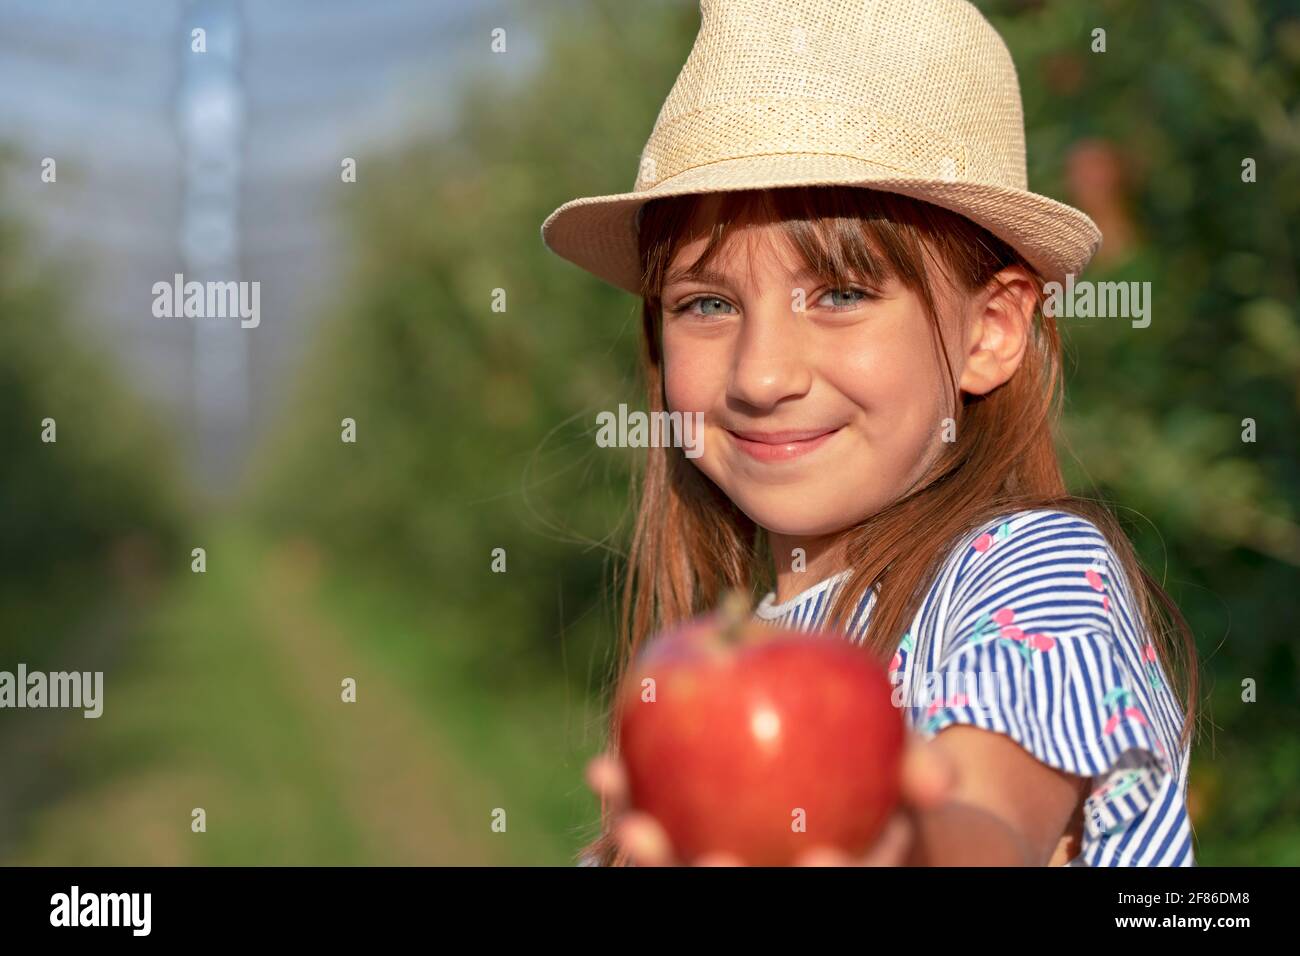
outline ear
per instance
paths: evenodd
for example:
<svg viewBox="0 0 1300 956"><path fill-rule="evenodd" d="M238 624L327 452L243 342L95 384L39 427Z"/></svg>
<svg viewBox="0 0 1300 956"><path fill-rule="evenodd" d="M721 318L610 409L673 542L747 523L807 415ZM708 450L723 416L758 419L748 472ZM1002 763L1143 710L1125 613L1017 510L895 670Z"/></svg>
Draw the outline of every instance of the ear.
<svg viewBox="0 0 1300 956"><path fill-rule="evenodd" d="M971 298L966 316L965 362L959 384L961 391L978 395L987 394L1010 379L1021 363L1030 340L1033 317L1037 303L1036 286L1029 272L1020 266L1012 266L1000 271L979 291Z"/></svg>

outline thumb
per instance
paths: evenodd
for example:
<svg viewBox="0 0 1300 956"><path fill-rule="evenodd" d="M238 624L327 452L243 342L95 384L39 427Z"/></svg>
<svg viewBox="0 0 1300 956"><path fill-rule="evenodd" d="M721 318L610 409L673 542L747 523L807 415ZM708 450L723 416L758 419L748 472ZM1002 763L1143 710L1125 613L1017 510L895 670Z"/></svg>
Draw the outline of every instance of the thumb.
<svg viewBox="0 0 1300 956"><path fill-rule="evenodd" d="M957 784L957 770L950 756L932 741L927 741L920 738L912 738L904 755L902 779L903 801L922 809L936 806L948 799Z"/></svg>

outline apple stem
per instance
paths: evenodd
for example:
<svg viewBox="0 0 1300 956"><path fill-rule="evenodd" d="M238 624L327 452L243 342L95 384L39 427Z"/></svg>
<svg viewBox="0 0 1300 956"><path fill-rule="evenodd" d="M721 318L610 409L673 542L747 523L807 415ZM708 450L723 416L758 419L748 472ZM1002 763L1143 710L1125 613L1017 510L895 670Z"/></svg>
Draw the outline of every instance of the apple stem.
<svg viewBox="0 0 1300 956"><path fill-rule="evenodd" d="M721 618L721 631L724 641L728 643L735 643L750 616L750 602L747 596L739 589L730 589L723 596L719 604L718 611Z"/></svg>

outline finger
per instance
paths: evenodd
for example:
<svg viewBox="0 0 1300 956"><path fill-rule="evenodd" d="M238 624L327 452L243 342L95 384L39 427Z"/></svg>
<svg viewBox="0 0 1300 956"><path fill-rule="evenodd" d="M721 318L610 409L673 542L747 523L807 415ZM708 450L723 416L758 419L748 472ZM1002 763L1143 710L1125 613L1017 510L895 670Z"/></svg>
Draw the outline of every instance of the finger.
<svg viewBox="0 0 1300 956"><path fill-rule="evenodd" d="M737 867L745 865L740 857L728 852L718 851L703 854L696 859L693 865L698 866L731 867Z"/></svg>
<svg viewBox="0 0 1300 956"><path fill-rule="evenodd" d="M600 798L611 814L617 815L626 807L627 787L626 775L621 761L615 756L609 753L602 753L593 758L587 765L586 776L588 785Z"/></svg>
<svg viewBox="0 0 1300 956"><path fill-rule="evenodd" d="M906 813L896 813L891 818L875 845L858 861L861 866L875 867L904 866L910 853L914 830L913 824Z"/></svg>
<svg viewBox="0 0 1300 956"><path fill-rule="evenodd" d="M629 854L635 866L673 866L671 844L664 829L651 817L645 813L631 812L624 816L615 828L615 835L619 845Z"/></svg>
<svg viewBox="0 0 1300 956"><path fill-rule="evenodd" d="M902 778L902 793L904 802L920 808L933 807L947 799L956 786L956 770L950 759L937 747L931 743L917 741L910 745L904 755Z"/></svg>
<svg viewBox="0 0 1300 956"><path fill-rule="evenodd" d="M837 848L827 847L816 847L801 854L797 859L795 865L815 867L822 866L847 866L852 865L854 861L849 854Z"/></svg>

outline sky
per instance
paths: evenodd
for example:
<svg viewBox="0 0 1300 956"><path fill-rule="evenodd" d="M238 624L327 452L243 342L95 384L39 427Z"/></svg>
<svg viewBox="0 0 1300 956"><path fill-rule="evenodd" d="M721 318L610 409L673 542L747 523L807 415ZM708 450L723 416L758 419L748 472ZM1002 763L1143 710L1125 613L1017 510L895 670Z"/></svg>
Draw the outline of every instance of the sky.
<svg viewBox="0 0 1300 956"><path fill-rule="evenodd" d="M538 53L521 0L0 0L0 142L18 153L5 174L4 201L33 225L42 250L59 257L81 297L76 317L93 347L103 349L177 433L199 486L216 495L236 482L262 429L273 419L339 275L340 236L330 214L343 157L360 158L447 123L465 75L484 67L528 74ZM188 276L260 282L260 323L255 329L220 320L158 318L153 313L153 286L189 269ZM491 30L506 27L512 56L490 58ZM55 159L57 183L41 182L41 162ZM205 54L192 50L194 28L205 30Z"/></svg>

